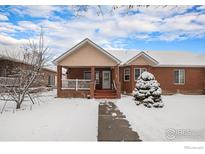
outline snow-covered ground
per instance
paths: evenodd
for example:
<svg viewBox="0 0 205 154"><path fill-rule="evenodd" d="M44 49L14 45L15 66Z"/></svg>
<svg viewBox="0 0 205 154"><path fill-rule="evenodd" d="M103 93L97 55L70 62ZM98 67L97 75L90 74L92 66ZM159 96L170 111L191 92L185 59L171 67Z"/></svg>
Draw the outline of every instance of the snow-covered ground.
<svg viewBox="0 0 205 154"><path fill-rule="evenodd" d="M176 94L178 95L167 96L163 96L162 98L165 105L164 108L147 108L142 105L138 106L134 103L133 97L129 96L124 96L115 103L121 111L125 114L127 119L130 123L133 130L139 133L140 138L144 141L171 141L169 140L178 141L205 141L205 95L184 95Z"/></svg>
<svg viewBox="0 0 205 154"><path fill-rule="evenodd" d="M5 111L0 116L0 141L79 141L97 141L98 115L98 103L106 100L73 99L63 98L55 98L56 91L52 91L44 93L39 97L41 101L40 106L39 104L31 105L29 101L24 103L21 110L17 111L13 110L15 104L10 102L6 107ZM126 116L126 117L134 131L138 133L140 137L143 141L169 141L171 140L176 141L180 140L189 141L205 141L205 95L173 95L171 96L163 96L162 98L165 105L164 108L147 108L142 105L138 106L134 103L133 97L129 96L122 96L122 98L118 100L109 100L115 102L118 107ZM4 102L0 101L0 111L2 108Z"/></svg>
<svg viewBox="0 0 205 154"><path fill-rule="evenodd" d="M54 98L57 91L45 92L40 98L42 102L40 105L36 104L31 108L30 102L25 102L22 107L24 110L17 111L16 110L14 114L12 107L16 104L12 103L8 104L6 108L6 112L3 112L3 114L0 114L0 141L16 141L14 140L21 141L97 141L98 113L98 104L95 100L81 99L74 99ZM3 103L1 100L0 105L0 110L2 109Z"/></svg>

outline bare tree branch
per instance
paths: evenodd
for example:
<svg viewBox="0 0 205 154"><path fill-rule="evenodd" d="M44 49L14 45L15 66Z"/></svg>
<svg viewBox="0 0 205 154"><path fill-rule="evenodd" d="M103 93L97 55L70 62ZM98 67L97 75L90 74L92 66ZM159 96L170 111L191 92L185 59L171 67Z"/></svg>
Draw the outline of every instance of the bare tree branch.
<svg viewBox="0 0 205 154"><path fill-rule="evenodd" d="M9 82L8 84L4 83L3 85L1 82L0 86L4 88L14 102L16 102L16 108L19 109L24 100L26 95L30 98L30 99L33 104L33 100L29 92L29 88L31 88L33 84L35 84L40 81L39 76L40 78L42 67L43 69L46 63L48 50L49 48L44 46L44 34L42 28L40 34L40 35L38 43L29 40L27 45L24 45L22 49L23 56L21 57L20 64L15 66L15 67L14 71L10 74L11 78L6 78Z"/></svg>

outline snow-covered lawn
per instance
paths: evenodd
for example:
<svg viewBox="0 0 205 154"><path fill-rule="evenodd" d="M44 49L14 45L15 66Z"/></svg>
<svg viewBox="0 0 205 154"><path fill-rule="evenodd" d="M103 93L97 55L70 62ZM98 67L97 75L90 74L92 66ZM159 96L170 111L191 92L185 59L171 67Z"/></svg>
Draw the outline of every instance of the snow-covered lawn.
<svg viewBox="0 0 205 154"><path fill-rule="evenodd" d="M57 91L50 92L44 93L41 99L44 102L39 105L33 105L32 111L30 108L30 104L26 103L21 107L26 110L21 110L14 113L11 111L4 112L2 115L0 113L0 141L4 141L8 140L15 141L13 140L22 141L97 141L98 113L98 104L95 100L81 99L74 99L54 98ZM6 110L9 110L13 104L9 103L7 106ZM0 102L0 111L4 103Z"/></svg>
<svg viewBox="0 0 205 154"><path fill-rule="evenodd" d="M14 103L9 103L6 107L6 111L0 114L0 141L79 141L97 141L98 115L98 105L101 100L76 99L60 98L55 98L56 91L50 91L42 94L40 98L41 102L41 105L36 104L31 106L30 102L25 102L22 107L23 110L13 112ZM205 141L205 95L173 95L171 96L163 96L162 98L165 105L164 108L147 108L142 105L138 106L134 103L133 97L129 96L122 96L122 98L118 100L110 100L116 103L120 111L124 113L131 126L139 135L143 141L167 141L172 140L176 141L180 140L189 141ZM0 101L0 111L2 108L4 102ZM188 134L192 132L192 135Z"/></svg>
<svg viewBox="0 0 205 154"><path fill-rule="evenodd" d="M205 141L205 95L182 95L176 94L178 95L167 96L163 96L162 98L165 105L164 108L147 108L142 105L138 106L134 103L133 97L129 96L124 96L115 103L121 111L125 114L127 119L130 123L133 130L139 133L140 138L144 141L167 141L171 140L178 141Z"/></svg>

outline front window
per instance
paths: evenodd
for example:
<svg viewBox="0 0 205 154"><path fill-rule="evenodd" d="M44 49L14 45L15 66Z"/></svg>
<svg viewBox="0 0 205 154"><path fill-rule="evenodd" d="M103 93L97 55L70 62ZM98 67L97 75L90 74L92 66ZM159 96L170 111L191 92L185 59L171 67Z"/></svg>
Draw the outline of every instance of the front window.
<svg viewBox="0 0 205 154"><path fill-rule="evenodd" d="M85 71L84 74L84 79L87 80L91 80L91 72L89 71Z"/></svg>
<svg viewBox="0 0 205 154"><path fill-rule="evenodd" d="M48 78L48 85L55 85L55 76L53 75L49 75Z"/></svg>
<svg viewBox="0 0 205 154"><path fill-rule="evenodd" d="M141 74L146 71L148 70L145 68L135 68L134 71L134 76L135 82Z"/></svg>
<svg viewBox="0 0 205 154"><path fill-rule="evenodd" d="M130 79L130 68L126 68L125 70L124 68L124 81L129 81Z"/></svg>
<svg viewBox="0 0 205 154"><path fill-rule="evenodd" d="M174 79L175 83L176 84L184 84L185 82L185 70L183 69L177 69L179 70L175 70L174 73L175 81Z"/></svg>
<svg viewBox="0 0 205 154"><path fill-rule="evenodd" d="M89 71L85 71L84 74L84 79L87 80L91 80L91 72ZM100 80L100 76L99 71L96 71L95 74L96 80L96 84L99 84Z"/></svg>

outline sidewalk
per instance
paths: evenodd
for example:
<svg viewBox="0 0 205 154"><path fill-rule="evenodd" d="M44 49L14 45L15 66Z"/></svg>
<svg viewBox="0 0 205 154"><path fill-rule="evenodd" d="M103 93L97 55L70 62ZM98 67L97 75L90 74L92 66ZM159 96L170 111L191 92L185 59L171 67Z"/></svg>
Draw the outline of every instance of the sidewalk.
<svg viewBox="0 0 205 154"><path fill-rule="evenodd" d="M138 134L131 129L130 126L129 122L125 119L125 117L122 112L119 111L119 110L114 103L110 102L106 103L100 103L99 106L98 125L98 141L141 141L139 138Z"/></svg>

